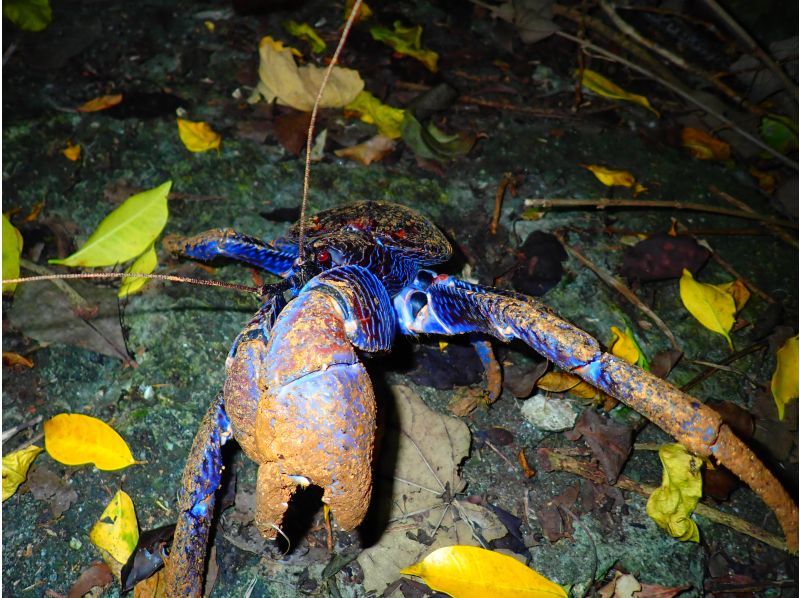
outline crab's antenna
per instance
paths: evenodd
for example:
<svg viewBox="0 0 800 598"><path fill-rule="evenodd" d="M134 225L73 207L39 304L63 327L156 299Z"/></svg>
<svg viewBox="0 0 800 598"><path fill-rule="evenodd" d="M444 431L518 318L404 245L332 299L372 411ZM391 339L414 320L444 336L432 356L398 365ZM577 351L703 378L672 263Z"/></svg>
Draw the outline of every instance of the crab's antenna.
<svg viewBox="0 0 800 598"><path fill-rule="evenodd" d="M305 221L309 187L310 183L311 154L314 129L319 106L325 89L333 69L337 62L344 45L362 4L362 0L355 0L349 16L340 37L338 45L324 74L322 82L314 103L309 124L306 147L306 155L303 186L303 192L300 215L298 237L299 261L303 263L305 256L304 247Z"/></svg>
<svg viewBox="0 0 800 598"><path fill-rule="evenodd" d="M192 284L200 286L216 287L260 295L261 288L219 281L198 279L173 275L132 273L125 272L99 273L52 274L1 280L3 284L11 284L70 279L103 279L136 278L154 279Z"/></svg>

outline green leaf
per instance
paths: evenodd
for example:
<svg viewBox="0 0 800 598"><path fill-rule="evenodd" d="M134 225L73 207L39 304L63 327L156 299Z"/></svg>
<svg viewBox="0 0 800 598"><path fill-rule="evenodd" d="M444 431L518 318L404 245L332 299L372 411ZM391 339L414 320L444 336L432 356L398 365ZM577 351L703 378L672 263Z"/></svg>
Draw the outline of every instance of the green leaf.
<svg viewBox="0 0 800 598"><path fill-rule="evenodd" d="M148 274L153 272L157 265L157 255L153 244L151 244L149 248L136 259L126 271L127 273ZM123 278L118 294L118 298L123 298L130 294L139 292L148 281L146 278Z"/></svg>
<svg viewBox="0 0 800 598"><path fill-rule="evenodd" d="M410 112L406 111L402 124L402 138L415 154L423 158L443 162L467 154L473 147L476 139L474 135L463 133L457 133L450 136L430 123L424 128Z"/></svg>
<svg viewBox="0 0 800 598"><path fill-rule="evenodd" d="M402 136L402 127L405 111L382 103L368 91L361 91L352 102L348 103L343 109L359 113L363 122L376 125L380 134L391 139L396 139Z"/></svg>
<svg viewBox="0 0 800 598"><path fill-rule="evenodd" d="M50 263L74 267L95 267L110 266L129 261L140 255L154 242L165 226L168 214L167 199L172 183L168 181L159 186L130 197L104 219L82 247L75 253L65 259L57 260L50 260Z"/></svg>
<svg viewBox="0 0 800 598"><path fill-rule="evenodd" d="M699 542L699 531L696 524L690 517L702 495L702 477L701 473L702 461L690 453L682 446L677 444L659 446L659 456L663 465L662 484L649 498L646 507L647 513L660 527L679 540Z"/></svg>
<svg viewBox="0 0 800 598"><path fill-rule="evenodd" d="M20 257L23 245L23 240L21 235L4 213L2 219L2 279L7 279L18 278L20 273ZM2 293L15 291L16 284L2 284Z"/></svg>
<svg viewBox="0 0 800 598"><path fill-rule="evenodd" d="M293 20L283 22L284 29L290 34L309 43L312 53L317 54L324 52L327 46L324 40L321 38L313 27L307 23L299 23Z"/></svg>
<svg viewBox="0 0 800 598"><path fill-rule="evenodd" d="M3 15L18 27L23 30L36 32L44 29L52 22L52 11L50 5L49 0L3 0Z"/></svg>
<svg viewBox="0 0 800 598"><path fill-rule="evenodd" d="M432 72L437 72L438 53L422 49L421 45L422 27L418 25L405 28L400 21L395 21L393 31L383 26L375 26L370 29L370 33L373 38L390 46L398 53L412 57L424 64Z"/></svg>
<svg viewBox="0 0 800 598"><path fill-rule="evenodd" d="M762 118L760 129L760 133L763 140L771 147L781 153L785 153L798 148L798 125L794 120L786 116L774 114L770 114Z"/></svg>

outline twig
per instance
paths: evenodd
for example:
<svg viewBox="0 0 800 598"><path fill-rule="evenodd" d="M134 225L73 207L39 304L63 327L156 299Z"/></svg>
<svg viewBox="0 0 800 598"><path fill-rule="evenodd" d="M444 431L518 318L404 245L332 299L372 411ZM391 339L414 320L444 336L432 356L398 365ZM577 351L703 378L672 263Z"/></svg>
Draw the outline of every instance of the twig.
<svg viewBox="0 0 800 598"><path fill-rule="evenodd" d="M587 206L602 210L607 208L622 207L649 208L697 211L717 214L758 221L786 228L797 229L797 224L784 220L751 212L715 206L699 203L662 200L643 200L611 199L605 198L591 199L553 198L543 199L532 198L523 200L526 207L553 208L580 207Z"/></svg>
<svg viewBox="0 0 800 598"><path fill-rule="evenodd" d="M676 85L665 78L614 53L592 43L562 31L556 31L554 34L591 49L610 60L620 63L661 84L674 92L683 98L711 115L741 136L757 146L796 171L800 169L800 165L785 156L758 138L744 130L738 125L700 99L695 96L680 85Z"/></svg>
<svg viewBox="0 0 800 598"><path fill-rule="evenodd" d="M727 365L762 348L766 341L762 340L751 345L733 354L722 360L721 365ZM715 374L719 369L707 367L704 371L697 375L684 385L680 387L680 390L684 392L689 392L690 389Z"/></svg>
<svg viewBox="0 0 800 598"><path fill-rule="evenodd" d="M768 532L734 515L722 512L700 501L695 509L694 513L716 523L724 525L738 532L749 536L780 550L789 551L784 539ZM607 484L605 476L597 467L588 462L578 460L563 454L554 449L540 448L537 454L547 459L552 470L569 472L589 480L596 484ZM639 483L622 474L614 485L620 489L633 492L648 497L658 488L655 486Z"/></svg>
<svg viewBox="0 0 800 598"><path fill-rule="evenodd" d="M504 455L500 452L498 448L493 445L490 441L487 440L483 442L487 446L497 454L502 459L508 464L512 471L515 471L519 468L515 465Z"/></svg>
<svg viewBox="0 0 800 598"><path fill-rule="evenodd" d="M710 191L727 202L746 212L755 213L755 210L743 201L727 193L712 185L709 189ZM794 248L798 248L798 243L795 236L790 235L780 228L772 225L767 225L768 229L779 238Z"/></svg>
<svg viewBox="0 0 800 598"><path fill-rule="evenodd" d="M675 350L682 352L674 335L671 331L655 312L654 312L637 297L621 280L602 269L573 247L569 245L561 234L557 233L556 236L569 253L583 264L594 272L600 279L618 292L636 307L651 319L667 337Z"/></svg>
<svg viewBox="0 0 800 598"><path fill-rule="evenodd" d="M42 421L43 417L42 415L39 415L34 418L28 421L2 431L2 442L4 443L18 433L28 428L32 427L36 425Z"/></svg>
<svg viewBox="0 0 800 598"><path fill-rule="evenodd" d="M492 235L496 235L500 217L503 200L505 195L506 189L513 181L513 175L509 172L505 172L498 186L495 195L493 215L490 225L490 232Z"/></svg>
<svg viewBox="0 0 800 598"><path fill-rule="evenodd" d="M737 104L742 106L754 114L760 116L767 114L765 110L749 102L733 89L713 74L688 63L681 57L643 36L631 25L624 20L617 12L615 6L607 0L600 0L601 7L618 29L642 45L658 54L670 62L691 73L708 81Z"/></svg>
<svg viewBox="0 0 800 598"><path fill-rule="evenodd" d="M739 24L727 11L714 0L705 0L705 2L712 11L724 22L726 26L746 44L749 51L753 52L780 80L786 89L791 95L796 103L800 103L797 84L793 82L774 59L766 53L750 35Z"/></svg>

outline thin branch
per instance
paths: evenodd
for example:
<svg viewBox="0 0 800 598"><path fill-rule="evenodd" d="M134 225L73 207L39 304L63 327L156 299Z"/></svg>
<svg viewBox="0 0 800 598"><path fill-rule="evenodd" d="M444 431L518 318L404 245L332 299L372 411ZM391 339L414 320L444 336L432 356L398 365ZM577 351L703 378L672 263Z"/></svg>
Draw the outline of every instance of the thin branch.
<svg viewBox="0 0 800 598"><path fill-rule="evenodd" d="M800 169L799 165L753 135L749 133L718 111L712 108L706 103L687 91L680 85L676 85L655 73L595 44L562 31L556 31L554 34L591 49L610 60L620 63L661 84L691 103L711 115L741 136L765 151L777 159L795 170Z"/></svg>
<svg viewBox="0 0 800 598"><path fill-rule="evenodd" d="M755 213L755 210L743 201L727 193L712 185L709 189L710 191L727 202L748 213ZM792 247L797 248L798 244L796 236L790 235L777 226L772 225L768 225L769 230L780 239Z"/></svg>
<svg viewBox="0 0 800 598"><path fill-rule="evenodd" d="M545 199L531 198L524 200L524 205L528 207L549 208L583 207L583 206L594 207L599 210L617 207L627 207L698 211L760 221L770 225L793 229L798 229L798 224L784 220L751 212L699 203L663 200L613 199L604 198L596 199L552 198Z"/></svg>
<svg viewBox="0 0 800 598"><path fill-rule="evenodd" d="M620 280L616 277L602 269L573 247L569 245L561 234L555 234L558 239L569 253L583 264L594 272L600 279L618 292L630 302L638 309L650 318L669 340L675 350L682 352L677 340L672 332L655 312L654 312L646 305Z"/></svg>
<svg viewBox="0 0 800 598"><path fill-rule="evenodd" d="M758 44L725 9L714 0L704 0L708 6L725 24L725 25L747 45L749 51L753 52L776 76L783 84L786 89L791 95L796 103L800 103L797 84L792 81L776 61L758 45Z"/></svg>
<svg viewBox="0 0 800 598"><path fill-rule="evenodd" d="M18 433L24 430L34 426L41 422L43 418L43 415L39 415L34 418L28 421L9 428L2 431L2 442L4 443Z"/></svg>

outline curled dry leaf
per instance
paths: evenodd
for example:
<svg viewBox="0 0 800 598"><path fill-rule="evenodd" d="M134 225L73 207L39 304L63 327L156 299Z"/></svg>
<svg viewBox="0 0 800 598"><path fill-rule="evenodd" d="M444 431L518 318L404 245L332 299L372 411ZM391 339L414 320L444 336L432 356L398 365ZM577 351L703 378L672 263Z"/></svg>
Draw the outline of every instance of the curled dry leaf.
<svg viewBox="0 0 800 598"><path fill-rule="evenodd" d="M123 94L111 94L109 95L103 95L88 101L76 109L79 112L85 112L85 113L101 111L121 103L123 99Z"/></svg>
<svg viewBox="0 0 800 598"><path fill-rule="evenodd" d="M4 280L9 279L18 278L20 273L20 260L23 244L22 234L13 226L6 214L2 214L2 276ZM2 293L13 292L16 287L16 283L12 284L3 283L2 288Z"/></svg>
<svg viewBox="0 0 800 598"><path fill-rule="evenodd" d="M17 353L11 352L3 352L2 355L3 364L10 367L27 368L33 368L34 364L33 361Z"/></svg>
<svg viewBox="0 0 800 598"><path fill-rule="evenodd" d="M49 455L55 460L66 465L76 466L91 463L101 470L117 470L138 463L133 457L129 448L120 435L106 423L96 418L80 414L64 414L57 415L44 423L45 447Z"/></svg>
<svg viewBox="0 0 800 598"><path fill-rule="evenodd" d="M610 99L632 102L640 105L651 111L658 117L660 116L658 112L651 105L648 99L641 95L631 93L626 91L605 77L596 72L585 68L582 72L582 77L581 82L583 86L597 94Z"/></svg>
<svg viewBox="0 0 800 598"><path fill-rule="evenodd" d="M779 419L784 420L785 404L799 396L798 385L798 335L787 339L777 352L777 361L776 368L771 379L771 391L778 410Z"/></svg>
<svg viewBox="0 0 800 598"><path fill-rule="evenodd" d="M75 161L79 160L81 153L81 145L73 145L69 140L66 147L60 151L67 159L71 161Z"/></svg>
<svg viewBox="0 0 800 598"><path fill-rule="evenodd" d="M105 509L89 533L89 537L93 544L110 555L119 564L114 564L115 569L125 563L136 547L138 540L138 525L133 503L129 495L122 490L118 490Z"/></svg>
<svg viewBox="0 0 800 598"><path fill-rule="evenodd" d="M212 129L210 125L204 122L196 122L178 118L177 121L179 136L182 142L187 149L192 152L197 153L213 150L219 150L221 143L221 136Z"/></svg>
<svg viewBox="0 0 800 598"><path fill-rule="evenodd" d="M394 140L381 134L378 134L363 143L346 148L339 149L334 152L337 156L350 159L360 163L366 166L375 161L380 161L394 150L396 144Z"/></svg>
<svg viewBox="0 0 800 598"><path fill-rule="evenodd" d="M542 597L546 596L566 598L567 594L563 588L513 558L496 552L473 546L449 546L438 549L427 556L423 561L401 570L401 574L421 577L431 589L462 598L476 598L490 595L497 598Z"/></svg>
<svg viewBox="0 0 800 598"><path fill-rule="evenodd" d="M255 98L260 94L268 102L276 101L282 105L287 105L302 111L311 112L326 69L310 65L298 67L295 62L292 49L284 47L282 42L277 42L267 35L261 41L259 45L260 62L259 69L259 81ZM357 71L341 67L335 65L323 94L319 108L342 107L354 100L364 87L364 83Z"/></svg>
<svg viewBox="0 0 800 598"><path fill-rule="evenodd" d="M691 156L697 159L704 160L729 160L731 153L730 145L700 130L690 127L684 127L681 132L681 143Z"/></svg>
<svg viewBox="0 0 800 598"><path fill-rule="evenodd" d="M2 502L14 495L18 488L25 480L30 466L35 459L44 449L37 446L32 445L28 447L2 456Z"/></svg>
<svg viewBox="0 0 800 598"><path fill-rule="evenodd" d="M75 267L95 267L112 266L134 259L149 248L164 228L168 216L167 199L173 181L167 181L157 187L132 196L109 214L98 226L79 250L67 258L50 260L49 263Z"/></svg>
<svg viewBox="0 0 800 598"><path fill-rule="evenodd" d="M635 195L647 190L645 186L638 184L635 177L630 172L623 170L616 170L597 165L584 165L585 168L591 171L600 182L607 186L620 186L634 189Z"/></svg>
<svg viewBox="0 0 800 598"><path fill-rule="evenodd" d="M114 577L110 569L106 563L98 562L93 564L81 573L79 577L72 586L67 594L67 598L81 598L90 592L93 588L98 587L102 588L110 584L114 581Z"/></svg>
<svg viewBox="0 0 800 598"><path fill-rule="evenodd" d="M699 531L695 522L690 517L702 495L702 479L701 470L703 461L691 454L680 444L670 444L659 447L659 455L663 468L662 484L649 498L646 507L647 513L660 527L679 540L699 542Z"/></svg>

